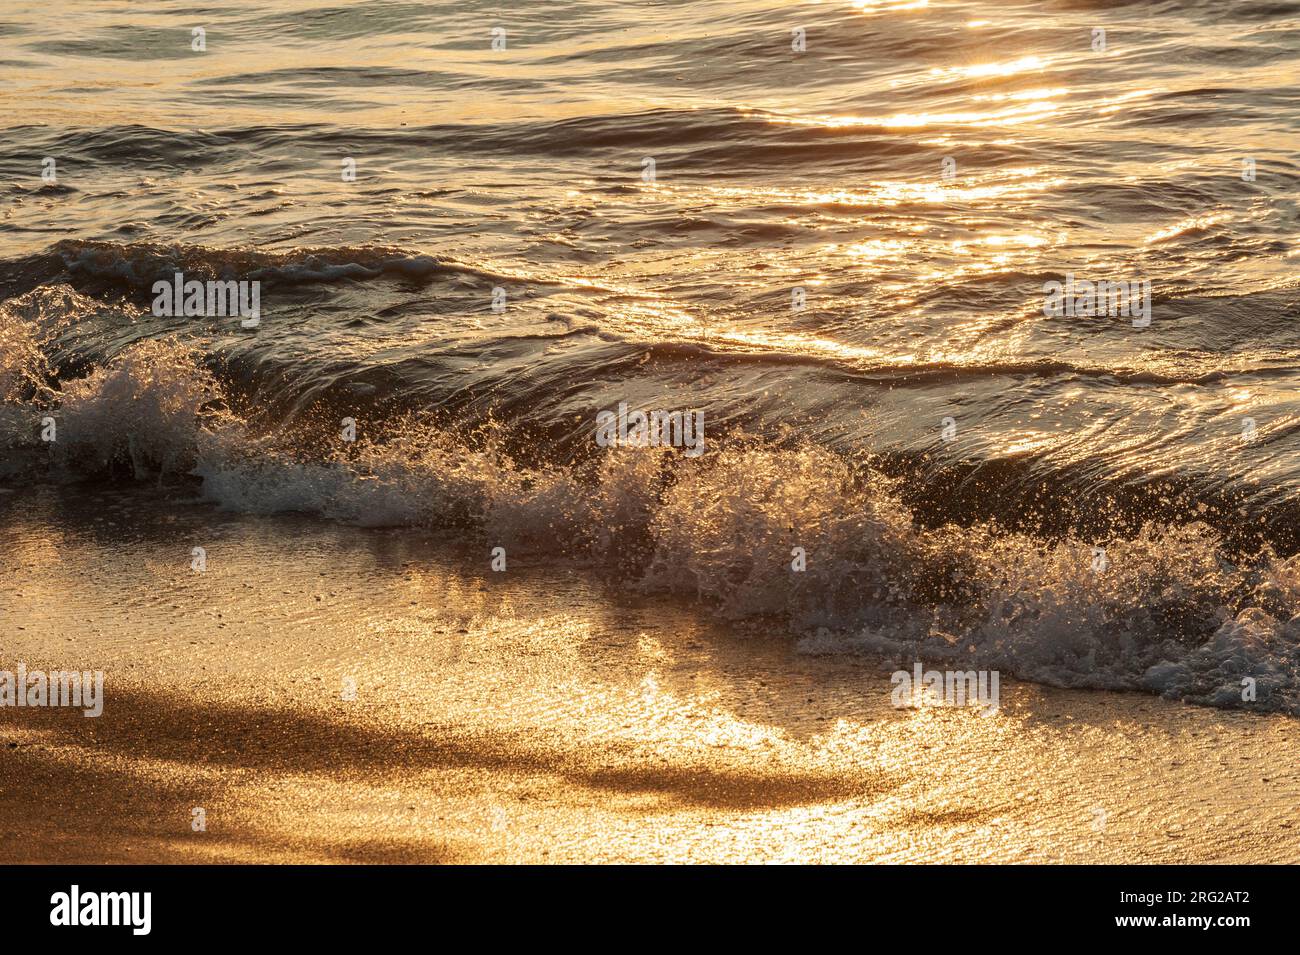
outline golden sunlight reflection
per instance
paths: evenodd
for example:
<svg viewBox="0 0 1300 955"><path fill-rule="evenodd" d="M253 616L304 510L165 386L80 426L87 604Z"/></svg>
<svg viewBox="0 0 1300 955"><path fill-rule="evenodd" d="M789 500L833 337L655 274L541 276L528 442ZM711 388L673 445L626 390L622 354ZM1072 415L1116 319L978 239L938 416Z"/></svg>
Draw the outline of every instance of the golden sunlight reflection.
<svg viewBox="0 0 1300 955"><path fill-rule="evenodd" d="M872 117L866 116L805 115L801 116L773 114L770 119L774 122L829 128L869 127L892 128L922 128L932 126L967 126L978 127L1022 124L1045 118L1057 110L1057 106L1044 100L1031 102L999 110L980 112L975 111L908 113Z"/></svg>
<svg viewBox="0 0 1300 955"><path fill-rule="evenodd" d="M1001 454L1010 457L1044 451L1060 440L1061 436L1039 431L1026 431L1018 434L1014 437L1008 439L1001 449Z"/></svg>
<svg viewBox="0 0 1300 955"><path fill-rule="evenodd" d="M1055 98L1068 95L1070 91L1065 88L1044 88L1011 92L1012 93L989 93L975 94L972 98L977 101L999 102L1009 100L1015 101L1026 100L1039 100Z"/></svg>
<svg viewBox="0 0 1300 955"><path fill-rule="evenodd" d="M874 260L888 257L896 258L913 248L913 244L904 240L892 239L874 239L844 247L843 252L847 255L858 260Z"/></svg>
<svg viewBox="0 0 1300 955"><path fill-rule="evenodd" d="M797 189L756 185L745 187L730 187L705 184L688 186L660 183L658 188L675 197L693 197L726 207L751 208L756 205L829 206L888 206L921 202L940 204L954 202L976 202L1034 195L1057 187L1065 181L1062 177L1045 175L1045 171L1035 167L1020 167L1000 170L998 174L1002 181L988 181L978 184L965 184L967 180L948 182L939 179L909 180L882 180L863 184L853 188L821 189Z"/></svg>
<svg viewBox="0 0 1300 955"><path fill-rule="evenodd" d="M1046 244L1048 240L1044 237L1030 234L1017 234L1015 235L996 235L986 236L973 240L959 240L953 243L954 251L969 253L972 246L992 246L996 247L1009 246L1017 246L1027 248L1034 248Z"/></svg>
<svg viewBox="0 0 1300 955"><path fill-rule="evenodd" d="M1105 114L1117 111L1133 100L1148 97L1161 91L1157 88L1145 88L1122 93L1102 100L1095 110L1098 114Z"/></svg>
<svg viewBox="0 0 1300 955"><path fill-rule="evenodd" d="M865 12L878 12L901 11L925 8L928 4L928 0L851 0L854 7Z"/></svg>
<svg viewBox="0 0 1300 955"><path fill-rule="evenodd" d="M1045 64L1043 59L1037 56L1029 55L1008 62L979 64L944 68L936 67L929 71L932 76L949 76L970 79L975 79L996 76L1009 76L1024 72L1042 69Z"/></svg>
<svg viewBox="0 0 1300 955"><path fill-rule="evenodd" d="M904 343L888 348L842 342L819 335L772 328L737 328L703 324L681 308L661 302L639 302L629 306L627 331L647 340L661 340L666 337L697 341L715 349L738 348L744 350L822 357L857 365L864 370L914 366L921 368L937 365L956 367L979 367L998 361L1013 346L1007 338L986 342L979 341L985 332L1013 320L1000 313L953 321L947 329L942 345L931 344L923 348Z"/></svg>
<svg viewBox="0 0 1300 955"><path fill-rule="evenodd" d="M1206 229L1214 225L1229 221L1233 218L1233 214L1227 210L1219 212L1210 212L1184 219L1170 226L1152 233L1144 240L1146 244L1153 244L1167 240L1191 231Z"/></svg>

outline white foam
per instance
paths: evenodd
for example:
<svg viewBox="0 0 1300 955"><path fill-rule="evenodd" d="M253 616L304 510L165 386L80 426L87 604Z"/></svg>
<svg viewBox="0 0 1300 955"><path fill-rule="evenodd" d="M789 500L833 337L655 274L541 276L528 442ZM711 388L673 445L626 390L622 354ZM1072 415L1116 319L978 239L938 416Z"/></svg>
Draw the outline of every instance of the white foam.
<svg viewBox="0 0 1300 955"><path fill-rule="evenodd" d="M642 587L697 598L732 618L762 617L811 635L799 645L805 653L858 653L895 660L944 660L1062 686L1142 690L1219 706L1242 706L1242 678L1255 680L1256 707L1300 712L1300 559L1230 563L1212 529L1200 524L1147 528L1131 539L1110 542L1106 569L1097 571L1090 542L1071 539L1049 543L983 526L922 529L901 503L896 483L820 447L776 449L742 437L711 442L709 453L694 461L660 448L612 448L587 468L525 468L503 453L491 427L463 441L410 417L393 425L378 439L305 451L280 438L259 437L229 412L208 410L222 390L192 352L174 341L136 343L84 379L64 383L56 413L61 426L58 466L90 474L126 464L137 478L185 471L202 478L202 495L221 506L249 513L304 512L358 525L454 527L510 550L587 558L603 567L638 573ZM807 569L793 570L793 548L803 548Z"/></svg>

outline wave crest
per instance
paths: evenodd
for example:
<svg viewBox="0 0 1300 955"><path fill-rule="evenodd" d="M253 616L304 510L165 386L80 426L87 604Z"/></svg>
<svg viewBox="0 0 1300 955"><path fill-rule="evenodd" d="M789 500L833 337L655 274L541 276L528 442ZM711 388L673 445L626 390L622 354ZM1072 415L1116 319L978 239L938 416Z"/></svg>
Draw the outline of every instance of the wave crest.
<svg viewBox="0 0 1300 955"><path fill-rule="evenodd" d="M1243 680L1254 680L1258 706L1300 713L1300 558L1280 560L1267 550L1248 560L1229 559L1218 535L1205 524L1148 525L1131 537L1107 542L1101 565L1093 543L1069 537L1046 541L991 525L922 527L901 500L900 484L851 457L818 446L776 447L743 435L711 441L709 453L694 460L665 449L621 447L579 464L523 466L503 450L502 434L490 422L467 434L454 434L412 415L383 431L344 441L332 422L316 422L316 431L261 436L225 406L220 384L192 350L172 340L139 342L46 399L60 425L52 466L81 475L128 470L136 478L185 472L202 481L201 495L224 507L251 513L305 512L359 525L449 528L475 534L491 547L579 560L624 582L698 599L734 619L779 622L809 636L800 645L805 652L867 653L894 659L948 660L963 667L1002 668L1023 678L1064 686L1143 690L1219 706L1241 705ZM31 321L9 335L37 335Z"/></svg>

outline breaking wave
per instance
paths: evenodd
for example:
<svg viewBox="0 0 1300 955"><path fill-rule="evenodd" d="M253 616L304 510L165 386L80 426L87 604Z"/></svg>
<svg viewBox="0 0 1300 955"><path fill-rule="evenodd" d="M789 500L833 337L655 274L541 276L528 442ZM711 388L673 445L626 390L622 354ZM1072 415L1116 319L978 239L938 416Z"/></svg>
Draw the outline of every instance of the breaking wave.
<svg viewBox="0 0 1300 955"><path fill-rule="evenodd" d="M1230 553L1218 533L1203 523L1148 524L1134 535L1108 541L1101 566L1093 543L1068 534L1048 539L1009 531L992 523L926 525L905 503L900 482L853 455L810 444L780 447L740 432L710 442L708 454L694 461L665 449L618 448L573 464L524 463L509 454L502 430L489 422L467 431L449 430L413 413L351 443L309 428L260 432L231 408L222 381L191 346L170 338L134 342L75 379L52 380L45 351L59 314L34 299L6 302L0 332L0 394L8 481L60 477L197 481L200 496L224 508L255 514L302 512L356 525L446 528L477 535L491 546L578 562L625 585L696 600L729 618L789 626L807 653L859 653L896 662L921 657L971 668L1000 668L1025 679L1061 686L1145 691L1212 706L1241 706L1244 681L1254 681L1257 708L1300 713L1300 557L1282 559L1266 547L1249 556ZM57 426L57 441L42 441L42 422Z"/></svg>

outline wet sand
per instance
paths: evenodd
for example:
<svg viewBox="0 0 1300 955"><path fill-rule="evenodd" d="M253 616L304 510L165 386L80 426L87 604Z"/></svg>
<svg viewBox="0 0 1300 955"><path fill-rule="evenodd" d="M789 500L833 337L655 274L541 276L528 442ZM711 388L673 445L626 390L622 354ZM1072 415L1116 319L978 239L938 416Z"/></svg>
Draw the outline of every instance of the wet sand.
<svg viewBox="0 0 1300 955"><path fill-rule="evenodd" d="M590 570L512 556L505 574L490 571L487 546L413 531L356 529L307 519L236 517L176 496L72 487L0 493L0 668L103 669L106 701L99 719L64 709L0 708L0 862L1300 862L1300 725L1292 718L1194 707L1141 695L1056 690L1002 679L1002 710L988 718L966 709L894 710L887 666L866 659L803 657L783 631L725 625L696 608L603 585ZM206 548L207 571L190 570L194 546ZM195 807L205 810L206 832L190 827Z"/></svg>

